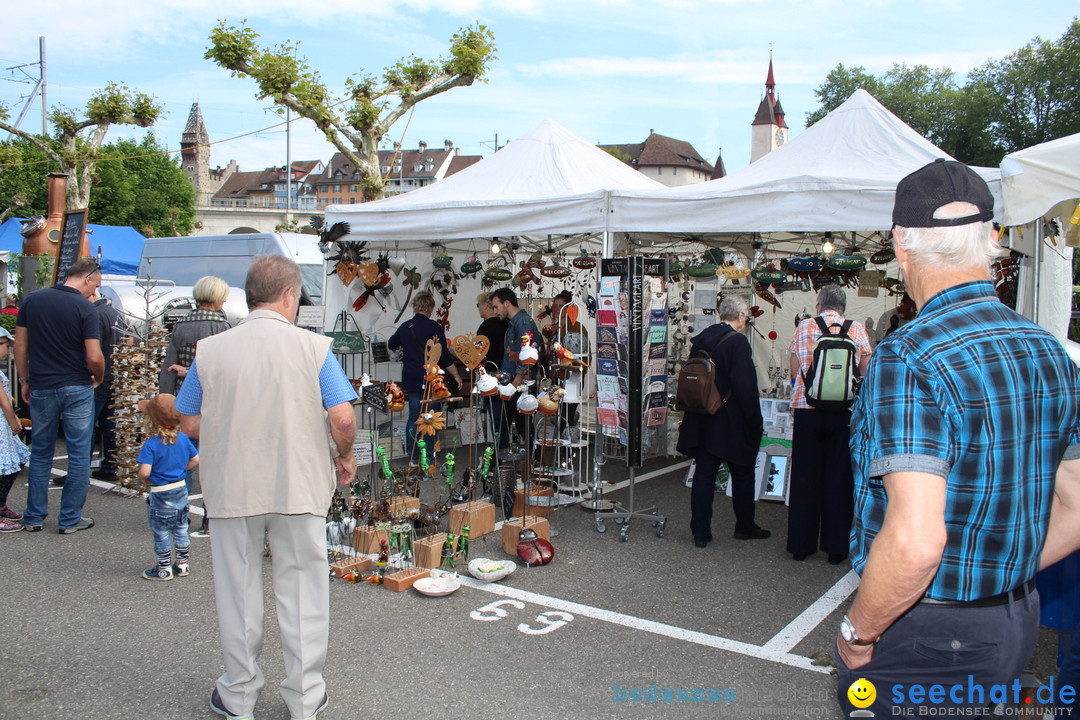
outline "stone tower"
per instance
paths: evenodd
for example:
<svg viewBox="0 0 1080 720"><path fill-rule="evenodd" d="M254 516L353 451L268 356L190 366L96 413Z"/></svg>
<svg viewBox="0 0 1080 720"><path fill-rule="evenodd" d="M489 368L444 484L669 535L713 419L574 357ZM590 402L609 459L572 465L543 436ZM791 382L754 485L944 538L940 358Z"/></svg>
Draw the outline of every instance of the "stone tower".
<svg viewBox="0 0 1080 720"><path fill-rule="evenodd" d="M196 207L207 207L211 205L211 199L221 188L226 179L238 169L235 161L231 161L227 167L210 169L210 139L197 101L192 105L187 123L180 142L183 169L196 192Z"/></svg>
<svg viewBox="0 0 1080 720"><path fill-rule="evenodd" d="M784 118L785 114L775 91L775 84L772 60L770 56L766 87L766 92L760 104L752 124L751 163L755 161L784 144L787 140L788 127Z"/></svg>

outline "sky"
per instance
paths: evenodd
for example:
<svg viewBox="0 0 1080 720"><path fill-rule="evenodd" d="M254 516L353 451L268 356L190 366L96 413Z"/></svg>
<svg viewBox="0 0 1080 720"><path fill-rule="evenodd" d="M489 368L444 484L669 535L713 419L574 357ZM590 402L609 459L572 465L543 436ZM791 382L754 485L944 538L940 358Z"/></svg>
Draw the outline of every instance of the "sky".
<svg viewBox="0 0 1080 720"><path fill-rule="evenodd" d="M233 77L203 57L211 30L222 20L234 25L246 20L266 47L299 42L299 52L335 94L352 73L375 73L410 55L431 59L446 55L453 33L477 22L493 29L498 50L484 82L455 89L421 103L391 129L385 141L414 149L421 140L437 148L450 139L463 155L490 155L496 148L550 118L590 141L601 144L643 142L651 131L689 142L711 164L721 152L729 173L749 164L750 124L762 96L771 54L779 96L794 136L803 129L806 114L819 106L813 92L839 63L880 75L897 62L952 68L961 85L967 72L1022 47L1036 37L1056 41L1080 12L1078 0L1001 1L921 0L407 0L247 0L139 0L40 0L6 4L0 59L0 99L16 118L34 85L18 81L37 76L37 68L9 69L38 61L40 35L46 39L47 104L81 109L93 92L115 81L154 96L167 111L152 130L163 145L176 151L193 101L200 105L213 146L211 165L237 160L241 170L257 170L286 163L286 133L270 102L257 100L254 80ZM335 150L306 119L295 119L289 137L292 160L329 160ZM42 113L35 104L21 127L39 133ZM143 130L114 127L107 138L142 137Z"/></svg>

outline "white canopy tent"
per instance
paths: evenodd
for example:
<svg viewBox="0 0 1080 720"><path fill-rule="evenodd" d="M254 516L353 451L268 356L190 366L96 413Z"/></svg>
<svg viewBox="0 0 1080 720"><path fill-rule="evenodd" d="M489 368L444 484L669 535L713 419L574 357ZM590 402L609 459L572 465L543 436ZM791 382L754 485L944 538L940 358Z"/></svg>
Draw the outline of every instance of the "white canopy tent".
<svg viewBox="0 0 1080 720"><path fill-rule="evenodd" d="M1021 228L1011 231L1017 239L1013 244L1034 257L1035 262L1026 267L1021 286L1021 310L1064 341L1071 317L1073 248L1066 246L1062 233L1044 231L1043 218L1058 218L1062 224L1067 226L1080 198L1080 133L1069 136L1030 147L1007 155L1001 163L1002 189L1005 200L1005 224ZM1075 361L1080 362L1080 346L1066 342ZM1038 267L1038 278L1034 278L1032 267ZM1031 286L1030 292L1024 292L1026 284Z"/></svg>
<svg viewBox="0 0 1080 720"><path fill-rule="evenodd" d="M662 186L552 120L546 120L522 137L511 142L491 156L439 182L396 196L364 204L327 206L327 222L347 221L351 226L350 241L363 240L409 244L492 237L560 234L564 235L605 233L610 214L607 202L609 190L663 190Z"/></svg>
<svg viewBox="0 0 1080 720"><path fill-rule="evenodd" d="M852 231L870 232L890 229L895 188L900 179L937 158L953 159L899 119L861 88L831 113L786 144L732 175L705 183L680 187L662 192L620 191L613 193L611 231L626 232L743 233ZM989 183L996 197L1000 198L1000 174L996 168L975 168Z"/></svg>

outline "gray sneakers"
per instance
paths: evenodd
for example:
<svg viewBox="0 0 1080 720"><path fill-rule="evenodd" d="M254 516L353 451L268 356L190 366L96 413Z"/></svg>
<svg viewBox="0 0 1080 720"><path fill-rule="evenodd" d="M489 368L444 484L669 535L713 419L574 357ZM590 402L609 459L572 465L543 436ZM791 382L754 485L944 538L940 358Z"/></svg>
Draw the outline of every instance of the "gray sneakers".
<svg viewBox="0 0 1080 720"><path fill-rule="evenodd" d="M76 532L94 527L95 523L93 519L87 516L83 516L77 524L73 526L65 528L59 528L59 534L63 535L72 534Z"/></svg>

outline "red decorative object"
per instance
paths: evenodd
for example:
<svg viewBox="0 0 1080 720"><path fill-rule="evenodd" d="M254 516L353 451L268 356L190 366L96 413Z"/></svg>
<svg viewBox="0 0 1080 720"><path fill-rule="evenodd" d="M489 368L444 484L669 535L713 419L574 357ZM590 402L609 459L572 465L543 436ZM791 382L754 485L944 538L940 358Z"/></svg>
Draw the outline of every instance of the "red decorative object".
<svg viewBox="0 0 1080 720"><path fill-rule="evenodd" d="M775 332L777 331L770 331L768 334L769 339L772 340L776 340L778 336L779 335Z"/></svg>

